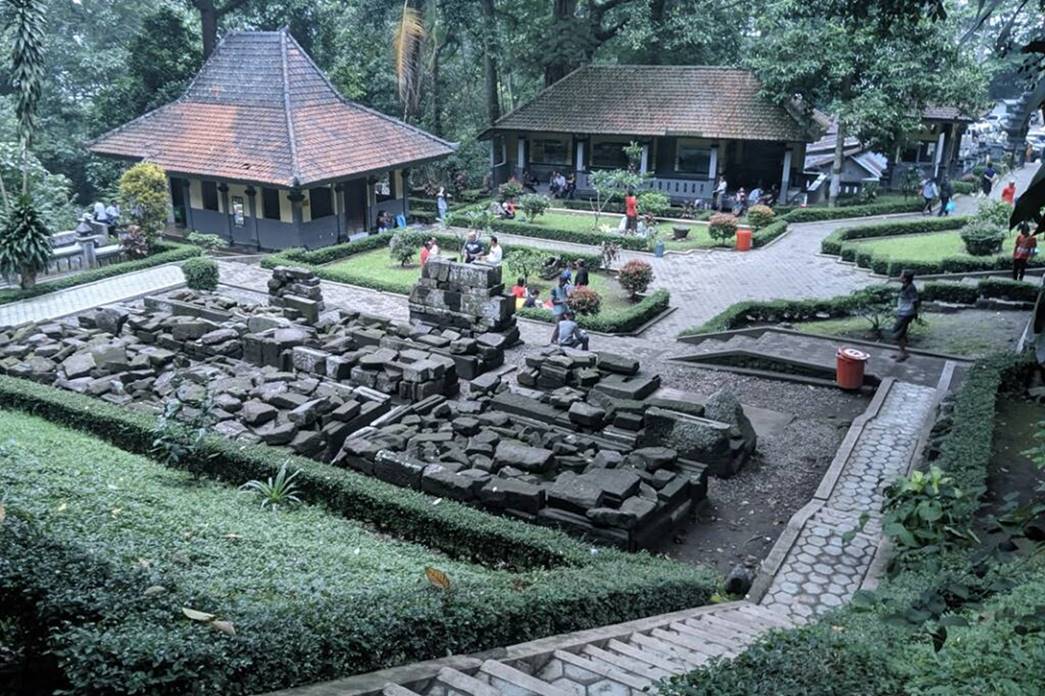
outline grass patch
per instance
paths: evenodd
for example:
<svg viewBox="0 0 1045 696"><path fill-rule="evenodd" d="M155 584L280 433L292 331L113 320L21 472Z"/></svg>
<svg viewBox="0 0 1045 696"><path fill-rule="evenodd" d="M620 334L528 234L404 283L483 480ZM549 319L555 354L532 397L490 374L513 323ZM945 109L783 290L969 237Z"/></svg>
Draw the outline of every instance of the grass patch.
<svg viewBox="0 0 1045 696"><path fill-rule="evenodd" d="M988 258L991 257L974 257L967 254L958 230L889 237L869 240L861 240L849 242L855 247L857 255L862 251L881 257L891 259L901 258L921 263L942 262L944 258L959 256L967 256L971 259ZM1011 258L1011 245L1013 237L1008 235L1001 251L995 257Z"/></svg>
<svg viewBox="0 0 1045 696"><path fill-rule="evenodd" d="M0 305L22 300L133 272L202 255L203 251L198 247L191 245L166 242L159 242L154 245L156 251L145 258L117 263L73 274L49 281L44 278L33 288L25 290L18 288L0 289Z"/></svg>
<svg viewBox="0 0 1045 696"><path fill-rule="evenodd" d="M502 519L446 501L437 507L425 496L266 447L246 447L211 437L195 466L231 483L267 476L283 462L300 471L300 494L311 505L275 513L262 510L256 498L213 481L199 481L85 434L94 431L135 451L148 448L150 418L83 396L0 376L5 404L59 419L80 433L23 413L0 412L0 480L5 486L7 518L0 539L0 606L42 634L72 692L177 694L190 693L256 693L454 653L468 652L706 603L717 584L708 571L648 556L605 549L593 554L587 546L551 530ZM234 624L235 636L183 616L182 607L208 612ZM349 518L355 508L364 520L430 543L423 546L380 535ZM424 566L434 565L449 574L454 590L449 596L426 583ZM510 556L529 566L513 571ZM543 555L548 564L531 564Z"/></svg>

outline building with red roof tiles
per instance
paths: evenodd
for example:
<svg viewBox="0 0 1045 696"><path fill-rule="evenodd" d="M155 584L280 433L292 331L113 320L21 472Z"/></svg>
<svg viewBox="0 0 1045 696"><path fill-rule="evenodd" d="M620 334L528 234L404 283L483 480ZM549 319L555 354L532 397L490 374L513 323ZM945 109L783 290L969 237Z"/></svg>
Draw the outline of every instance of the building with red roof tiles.
<svg viewBox="0 0 1045 696"><path fill-rule="evenodd" d="M344 241L352 234L372 230L380 213L408 216L408 168L448 156L456 146L417 128L342 98L289 32L234 32L226 35L182 97L93 140L87 147L96 154L159 164L168 173L174 222L184 227L219 236L234 245L261 249L314 248Z"/></svg>

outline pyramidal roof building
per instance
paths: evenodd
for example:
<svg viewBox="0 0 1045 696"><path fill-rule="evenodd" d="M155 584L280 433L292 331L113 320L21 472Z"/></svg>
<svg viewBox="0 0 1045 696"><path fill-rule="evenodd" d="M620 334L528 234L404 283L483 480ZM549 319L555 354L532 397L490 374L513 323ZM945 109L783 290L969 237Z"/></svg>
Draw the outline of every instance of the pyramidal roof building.
<svg viewBox="0 0 1045 696"><path fill-rule="evenodd" d="M373 228L380 213L407 216L407 168L450 155L454 145L412 126L342 98L286 29L273 32L233 32L226 36L181 97L91 141L87 149L100 155L155 162L168 172L174 221L188 228L219 235L233 244L264 249L325 246Z"/></svg>

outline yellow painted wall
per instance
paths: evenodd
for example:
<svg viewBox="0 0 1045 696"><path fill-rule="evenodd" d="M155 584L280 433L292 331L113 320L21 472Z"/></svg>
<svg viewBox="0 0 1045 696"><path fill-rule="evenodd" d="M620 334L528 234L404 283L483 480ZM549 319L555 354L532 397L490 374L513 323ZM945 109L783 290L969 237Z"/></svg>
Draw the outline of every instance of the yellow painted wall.
<svg viewBox="0 0 1045 696"><path fill-rule="evenodd" d="M189 179L190 199L190 207L197 209L203 209L201 180L196 179Z"/></svg>
<svg viewBox="0 0 1045 696"><path fill-rule="evenodd" d="M281 188L279 191L280 210L281 220L283 222L292 223L293 221L292 205L289 199L289 191Z"/></svg>

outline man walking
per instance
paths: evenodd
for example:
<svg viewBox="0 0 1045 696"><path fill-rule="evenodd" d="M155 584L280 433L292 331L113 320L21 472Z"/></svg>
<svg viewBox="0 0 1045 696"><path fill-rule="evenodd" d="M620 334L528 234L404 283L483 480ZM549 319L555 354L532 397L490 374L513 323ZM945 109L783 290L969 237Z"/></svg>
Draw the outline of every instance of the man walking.
<svg viewBox="0 0 1045 696"><path fill-rule="evenodd" d="M931 177L924 180L922 186L922 195L924 202L922 213L924 215L931 215L932 211L933 203L938 193L935 181Z"/></svg>
<svg viewBox="0 0 1045 696"><path fill-rule="evenodd" d="M905 268L900 275L901 287L897 298L896 320L891 332L899 347L901 353L894 359L898 362L906 361L910 356L907 349L908 343L908 333L910 324L917 318L920 305L920 300L917 288L914 284L914 271Z"/></svg>
<svg viewBox="0 0 1045 696"><path fill-rule="evenodd" d="M954 194L953 186L947 176L941 174L939 186L940 209L937 216L949 216L950 212L949 208L951 200Z"/></svg>

